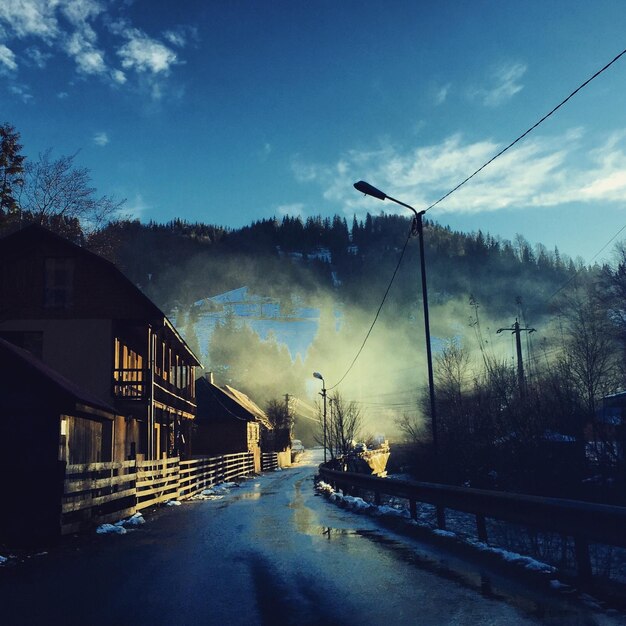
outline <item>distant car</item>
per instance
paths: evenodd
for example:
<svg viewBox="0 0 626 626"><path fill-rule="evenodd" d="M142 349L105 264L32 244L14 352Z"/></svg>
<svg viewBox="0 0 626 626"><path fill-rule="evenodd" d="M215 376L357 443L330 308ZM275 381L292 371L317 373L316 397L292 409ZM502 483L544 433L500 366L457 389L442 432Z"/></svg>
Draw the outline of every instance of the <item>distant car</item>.
<svg viewBox="0 0 626 626"><path fill-rule="evenodd" d="M296 460L303 453L305 449L301 441L294 438L291 443L291 456L292 462Z"/></svg>

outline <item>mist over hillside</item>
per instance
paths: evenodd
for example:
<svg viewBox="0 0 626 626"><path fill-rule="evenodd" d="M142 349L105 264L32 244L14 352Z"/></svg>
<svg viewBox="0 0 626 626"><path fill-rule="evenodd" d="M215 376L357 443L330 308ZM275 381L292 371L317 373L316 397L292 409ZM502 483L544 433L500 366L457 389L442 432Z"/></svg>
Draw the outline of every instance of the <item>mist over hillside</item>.
<svg viewBox="0 0 626 626"><path fill-rule="evenodd" d="M330 389L350 370L338 388L344 397L360 403L370 430L392 432L399 414L419 415L419 400L426 378L418 240L410 235L411 221L398 215L368 215L364 221L353 220L349 227L344 218L264 220L238 230L176 221L167 224L119 222L109 226L105 235L112 243L112 259L164 310L170 314L193 349L201 355L206 369L216 372L218 383L228 383L250 394L261 404L289 393L312 404L320 385L310 377L313 371L322 371ZM479 363L487 355L511 361L513 354L509 333L498 335L496 329L510 326L515 319L538 328L532 338L534 354L549 348L552 335L549 317L554 307L554 294L575 277L583 281L594 271L542 245L532 247L521 235L513 243L481 232L466 234L426 221L425 246L434 352L450 341L461 342ZM293 350L281 332L271 331L271 319L287 328L302 318L302 309L317 311L307 339L308 348ZM272 302L272 315L262 309L242 316L213 297L244 287L252 302ZM406 250L386 302L359 358L350 366L369 329L406 244ZM210 318L210 333L198 321Z"/></svg>

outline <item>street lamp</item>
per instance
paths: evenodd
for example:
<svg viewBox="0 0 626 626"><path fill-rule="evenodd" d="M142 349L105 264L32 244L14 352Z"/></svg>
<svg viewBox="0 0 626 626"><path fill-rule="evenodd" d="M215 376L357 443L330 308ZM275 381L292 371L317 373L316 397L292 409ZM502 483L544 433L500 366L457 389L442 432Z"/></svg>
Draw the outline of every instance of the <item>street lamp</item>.
<svg viewBox="0 0 626 626"><path fill-rule="evenodd" d="M327 396L327 391L325 387L325 381L321 373L317 372L313 372L313 377L322 381L322 390L321 394L323 398L323 435L324 457L324 463L328 462L327 461L327 406L326 402Z"/></svg>
<svg viewBox="0 0 626 626"><path fill-rule="evenodd" d="M423 216L425 211L418 212L415 208L403 202L391 197L368 183L364 181L354 182L354 188L365 194L384 201L386 199L411 210L415 216L414 222L419 238L421 273L421 281L423 301L428 373L433 445L433 450L436 461L438 456L437 423L432 358L430 334L429 315L427 292L427 287L424 252L422 215Z"/></svg>

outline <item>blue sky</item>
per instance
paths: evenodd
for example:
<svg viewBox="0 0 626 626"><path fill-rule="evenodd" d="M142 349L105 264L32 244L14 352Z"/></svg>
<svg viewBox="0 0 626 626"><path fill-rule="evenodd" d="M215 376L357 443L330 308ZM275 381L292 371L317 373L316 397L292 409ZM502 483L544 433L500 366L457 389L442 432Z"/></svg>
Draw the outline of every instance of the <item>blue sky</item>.
<svg viewBox="0 0 626 626"><path fill-rule="evenodd" d="M467 176L626 47L626 8L622 1L380 1L325 0L305 1L181 0L0 0L0 122L11 122L21 134L26 156L31 157L51 146L57 155L77 153L77 163L90 169L99 192L127 198L126 212L145 221L180 218L238 227L256 219L286 215L355 215L402 209L355 193L351 183L362 178L418 208L424 208ZM517 233L588 261L626 222L626 57L622 58L529 137L430 213L432 220L471 232L480 229L511 239Z"/></svg>

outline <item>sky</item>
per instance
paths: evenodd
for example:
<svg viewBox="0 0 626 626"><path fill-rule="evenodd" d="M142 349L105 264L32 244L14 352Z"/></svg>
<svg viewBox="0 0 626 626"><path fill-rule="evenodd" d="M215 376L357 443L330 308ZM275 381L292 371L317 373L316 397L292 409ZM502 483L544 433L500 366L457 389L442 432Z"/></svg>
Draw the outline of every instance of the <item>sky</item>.
<svg viewBox="0 0 626 626"><path fill-rule="evenodd" d="M126 199L124 214L143 221L180 219L237 227L264 218L339 214L347 218L406 210L357 193L351 184L363 179L420 210L430 205L533 124L626 47L626 8L621 0L528 0L520 3L497 0L271 0L183 0L0 0L0 123L10 122L20 134L24 154L31 159L51 147L54 155L76 154L76 164L89 168L99 193ZM468 232L480 230L512 240L518 234L587 262L608 257L613 244L599 252L626 224L626 55L586 87L545 123L427 215L431 220Z"/></svg>

